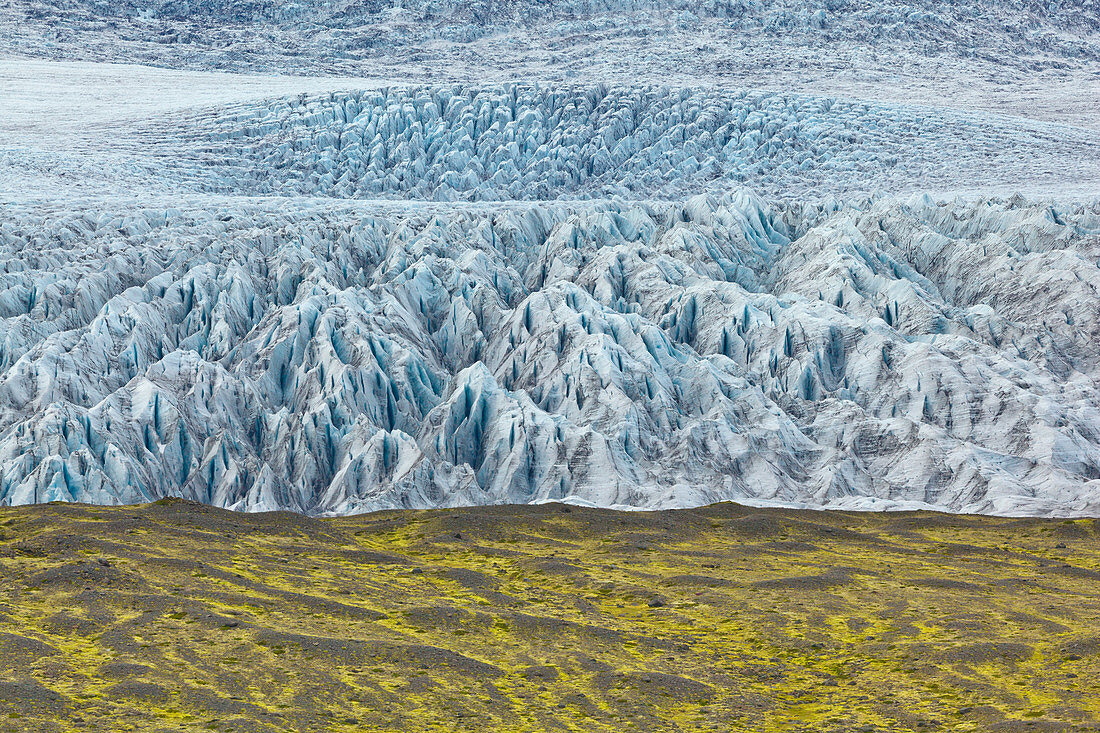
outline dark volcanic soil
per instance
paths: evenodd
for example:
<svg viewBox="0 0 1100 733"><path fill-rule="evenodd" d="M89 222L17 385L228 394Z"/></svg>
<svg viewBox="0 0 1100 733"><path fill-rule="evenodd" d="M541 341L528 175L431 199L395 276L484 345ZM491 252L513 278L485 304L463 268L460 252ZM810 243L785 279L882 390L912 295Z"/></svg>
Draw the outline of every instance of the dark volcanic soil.
<svg viewBox="0 0 1100 733"><path fill-rule="evenodd" d="M118 730L327 731L577 730L1033 731L1098 730L1100 718L1100 541L1095 520L1021 520L908 513L870 514L761 510L729 505L660 513L623 513L550 505L384 513L323 521L290 514L242 515L175 500L146 506L110 508L63 505L0 509L0 731Z"/></svg>

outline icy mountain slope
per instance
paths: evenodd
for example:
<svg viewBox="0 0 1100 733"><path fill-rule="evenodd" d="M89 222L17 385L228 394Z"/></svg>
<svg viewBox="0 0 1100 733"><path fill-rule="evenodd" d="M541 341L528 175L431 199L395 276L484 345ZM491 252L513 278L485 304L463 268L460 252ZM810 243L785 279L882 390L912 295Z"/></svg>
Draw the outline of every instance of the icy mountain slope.
<svg viewBox="0 0 1100 733"><path fill-rule="evenodd" d="M1100 206L1054 206L1014 199L945 204L923 197L877 199L858 204L772 206L744 190L675 203L611 202L459 204L314 203L212 198L176 209L6 204L0 231L0 502L15 503L61 499L113 503L176 495L237 509L289 508L314 513L342 513L389 507L564 500L608 506L667 507L727 500L868 508L919 506L996 513L1071 514L1100 512L1100 297Z"/></svg>

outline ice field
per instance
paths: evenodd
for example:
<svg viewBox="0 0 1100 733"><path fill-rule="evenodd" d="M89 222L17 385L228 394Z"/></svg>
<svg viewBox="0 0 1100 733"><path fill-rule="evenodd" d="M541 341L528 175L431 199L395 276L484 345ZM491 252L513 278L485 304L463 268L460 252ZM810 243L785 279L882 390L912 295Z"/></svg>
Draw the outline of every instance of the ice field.
<svg viewBox="0 0 1100 733"><path fill-rule="evenodd" d="M386 508L557 501L612 507L671 508L719 501L864 509L926 508L999 514L1076 515L1100 511L1100 47L1096 4L981 3L972 10L931 0L915 5L708 3L312 3L154 4L15 1L0 11L0 148L0 504L62 500L125 504L174 495L236 509L338 514Z"/></svg>

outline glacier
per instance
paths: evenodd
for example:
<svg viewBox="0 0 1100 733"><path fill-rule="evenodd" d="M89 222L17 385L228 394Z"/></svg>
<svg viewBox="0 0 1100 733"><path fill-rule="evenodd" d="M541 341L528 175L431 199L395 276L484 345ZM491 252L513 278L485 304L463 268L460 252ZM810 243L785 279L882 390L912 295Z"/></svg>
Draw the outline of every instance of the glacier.
<svg viewBox="0 0 1100 733"><path fill-rule="evenodd" d="M64 501L121 504L175 496L242 511L290 510L318 515L479 504L561 502L628 509L684 507L729 500L754 505L1094 517L1100 510L1100 17L1098 1L1040 1L563 0L244 1L11 0L0 6L0 505Z"/></svg>
<svg viewBox="0 0 1100 733"><path fill-rule="evenodd" d="M533 201L563 199L677 200L746 186L769 199L851 199L870 195L927 192L935 196L1024 194L1090 200L1100 179L1100 137L1094 129L1070 124L933 107L758 90L642 85L611 86L601 83L397 86L346 79L288 79L200 75L197 83L210 86L191 99L170 90L190 76L139 76L131 90L132 69L113 70L104 89L93 96L84 91L96 66L8 65L12 104L9 121L0 124L0 194L12 199L109 198L173 200L195 195L456 201ZM44 98L38 77L62 77ZM286 96L297 85L308 91Z"/></svg>
<svg viewBox="0 0 1100 733"><path fill-rule="evenodd" d="M617 86L659 80L672 86L717 85L729 88L762 88L807 94L920 103L1057 120L1096 128L1097 68L1100 63L1100 7L1095 0L971 0L965 4L948 0L496 0L300 0L291 4L264 0L8 0L0 9L0 53L39 59L137 64L174 69L231 71L240 73L371 77L405 84L502 82L522 79L548 81L601 81Z"/></svg>
<svg viewBox="0 0 1100 733"><path fill-rule="evenodd" d="M1063 191L1075 183L1091 192L1100 176L1100 137L1093 131L1060 124L982 117L945 110L756 91L661 86L553 85L510 84L501 86L411 87L297 96L264 103L207 109L136 131L155 163L155 174L199 192L265 195L452 200L542 200L560 198L679 198L747 183L764 196L828 195L920 189L958 191L979 182L983 190L1025 190L1055 184Z"/></svg>
<svg viewBox="0 0 1100 733"><path fill-rule="evenodd" d="M967 513L1074 515L1100 510L1100 395L1096 387L1100 317L1100 203L1064 206L1017 197L938 201L926 195L872 197L857 201L770 203L745 188L682 200L461 203L212 198L180 208L65 209L60 203L5 206L0 241L0 502L137 502L172 495L241 510L291 509L316 514L506 502L570 501L607 506L658 508L721 501L869 509L931 507Z"/></svg>

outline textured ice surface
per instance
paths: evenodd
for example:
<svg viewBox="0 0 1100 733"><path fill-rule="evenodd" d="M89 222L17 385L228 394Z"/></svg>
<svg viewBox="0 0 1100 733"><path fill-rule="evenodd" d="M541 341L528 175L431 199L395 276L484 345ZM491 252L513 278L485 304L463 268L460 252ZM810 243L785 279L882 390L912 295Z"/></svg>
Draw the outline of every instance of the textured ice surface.
<svg viewBox="0 0 1100 733"><path fill-rule="evenodd" d="M976 0L962 4L944 0L880 0L876 2L780 0L517 0L305 0L301 2L195 0L181 3L174 0L10 0L5 4L3 29L15 48L38 56L150 62L176 67L353 69L377 59L437 65L476 41L494 41L505 56L566 54L571 44L599 44L610 39L643 47L665 43L673 49L685 37L691 39L686 49L708 60L729 58L707 45L712 33L767 45L786 44L817 50L842 42L853 47L920 53L929 56L948 54L1028 67L1048 65L1055 59L1098 60L1096 34L1100 29L1100 5L1094 0L1049 3L1039 0Z"/></svg>
<svg viewBox="0 0 1100 733"><path fill-rule="evenodd" d="M390 507L560 500L615 507L673 507L720 500L871 509L925 508L1010 514L1100 513L1100 115L1100 11L1095 1L723 2L656 1L158 2L11 0L1 5L0 112L0 503L70 500L116 503L178 495L237 509L343 513Z"/></svg>
<svg viewBox="0 0 1100 733"><path fill-rule="evenodd" d="M746 191L673 203L366 204L211 201L186 209L6 207L0 230L0 370L0 500L11 503L55 500L138 501L171 494L234 508L346 512L391 507L563 499L603 505L666 507L728 499L867 508L919 506L999 513L1073 514L1100 510L1100 401L1095 388L1100 340L1100 208L995 200L942 205L922 196L845 205L772 207Z"/></svg>
<svg viewBox="0 0 1100 733"><path fill-rule="evenodd" d="M767 89L780 92L946 106L969 111L991 111L1100 129L1095 106L1100 94L1100 7L1096 0L904 0L599 0L412 0L271 2L68 0L10 0L0 5L0 53L41 58L150 64L175 69L358 76L400 84L483 83L531 80L632 85L640 83Z"/></svg>
<svg viewBox="0 0 1100 733"><path fill-rule="evenodd" d="M392 197L445 200L545 199L563 197L675 197L750 181L755 190L770 195L925 188L1091 186L1100 178L1100 134L1092 130L1001 118L986 118L926 108L891 106L757 92L700 89L510 86L494 88L412 88L284 99L273 103L193 115L162 136L181 153L158 157L158 171L173 173L204 191L314 195L354 198ZM179 136L191 144L180 148Z"/></svg>
<svg viewBox="0 0 1100 733"><path fill-rule="evenodd" d="M611 198L680 198L747 185L766 197L793 199L909 191L1094 195L1100 175L1100 133L1089 128L996 115L980 115L939 108L841 100L826 97L691 87L513 84L496 86L392 87L249 100L248 96L300 85L307 90L355 80L260 80L198 76L196 98L214 103L191 109L162 82L145 91L160 104L125 103L133 96L106 86L101 104L42 102L34 83L13 84L13 119L6 124L16 145L0 146L0 190L55 197L61 189L89 195L172 196L181 192L377 199L482 201ZM83 94L73 82L58 85L55 100Z"/></svg>

